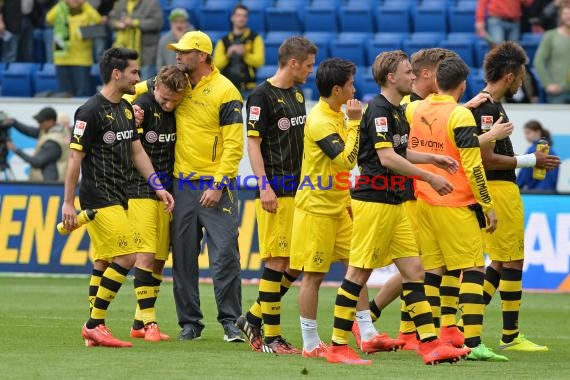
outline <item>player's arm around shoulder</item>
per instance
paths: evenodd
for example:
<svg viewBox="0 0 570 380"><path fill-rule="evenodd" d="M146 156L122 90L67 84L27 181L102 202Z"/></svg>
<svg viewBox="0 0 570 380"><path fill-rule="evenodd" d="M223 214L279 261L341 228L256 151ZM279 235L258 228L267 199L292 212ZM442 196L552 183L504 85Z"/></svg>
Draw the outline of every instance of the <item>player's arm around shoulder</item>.
<svg viewBox="0 0 570 380"><path fill-rule="evenodd" d="M135 94L132 95L128 94L123 95L122 98L126 100L131 104L134 104L135 100L142 95L148 92L149 92L148 81L149 80L143 80L145 81L138 82L135 86Z"/></svg>

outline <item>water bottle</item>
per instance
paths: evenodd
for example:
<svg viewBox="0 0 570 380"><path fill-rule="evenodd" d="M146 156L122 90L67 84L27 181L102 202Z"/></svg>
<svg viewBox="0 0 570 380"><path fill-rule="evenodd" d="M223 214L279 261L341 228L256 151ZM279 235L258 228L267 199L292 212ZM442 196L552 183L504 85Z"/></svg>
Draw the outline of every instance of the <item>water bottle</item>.
<svg viewBox="0 0 570 380"><path fill-rule="evenodd" d="M97 212L96 210L87 209L82 211L77 215L77 225L74 229L74 230L85 224L90 222L94 219ZM69 234L71 231L66 229L63 222L61 222L57 225L57 229L60 234L63 235Z"/></svg>
<svg viewBox="0 0 570 380"><path fill-rule="evenodd" d="M547 140L543 137L538 141L536 149L537 153L539 151L545 154L549 154L549 145ZM533 178L537 180L544 180L544 179L546 175L546 169L542 169L538 168L534 167L536 168L533 168Z"/></svg>

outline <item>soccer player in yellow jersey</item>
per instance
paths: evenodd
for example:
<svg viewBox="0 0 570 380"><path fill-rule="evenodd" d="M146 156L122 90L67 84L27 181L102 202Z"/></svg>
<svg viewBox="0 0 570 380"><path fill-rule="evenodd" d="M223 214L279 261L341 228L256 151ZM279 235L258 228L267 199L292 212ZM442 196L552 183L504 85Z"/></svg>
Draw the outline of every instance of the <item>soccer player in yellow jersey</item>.
<svg viewBox="0 0 570 380"><path fill-rule="evenodd" d="M506 138L497 139L490 144L481 148L483 163L489 182L489 189L493 197L498 217L500 222L496 231L491 235L486 235L485 248L492 261L486 269L484 291L485 304L489 303L498 288L502 302L503 330L499 345L499 349L523 351L547 351L548 347L532 343L520 333L518 321L522 295L522 272L524 260L524 214L522 201L516 181L515 169L521 167L535 167L551 169L561 164L559 158L539 151L531 154L515 156L510 139ZM497 46L488 53L484 61L485 77L487 84L483 91L491 95L495 102L483 104L472 110L480 135L485 136L489 128L497 119L501 118L508 121L508 117L500 101L504 97L512 97L519 89L525 74L526 54L520 46L513 42L506 42Z"/></svg>
<svg viewBox="0 0 570 380"><path fill-rule="evenodd" d="M463 270L463 278L459 294L459 305L464 323L465 345L471 349L467 359L487 361L508 361L506 357L496 354L481 342L482 326L484 309L483 298L484 264L481 228L486 228L486 232L491 233L496 229L497 220L482 164L475 122L468 109L457 104L464 92L469 69L459 57L445 58L438 67L436 76L439 92L422 101L410 103L406 109L406 116L411 126L410 142L412 152L447 154L461 163L459 171L453 175L432 166L424 167L430 172L444 176L453 184L454 192L443 197L424 184L419 182L416 190L419 236L422 262L426 271L426 293L430 302L437 301L431 307L436 318L439 314L439 289L441 277L446 270Z"/></svg>
<svg viewBox="0 0 570 380"><path fill-rule="evenodd" d="M317 50L313 43L301 36L293 36L283 42L278 51L279 67L275 75L255 88L248 98L246 107L247 111L248 151L252 169L258 180L256 211L260 253L264 266L259 285L259 293L258 300L252 304L249 311L235 322L248 339L251 347L257 351L282 354L297 354L301 353L280 336L281 299L300 272L289 269L289 262L294 206L294 198L300 178L303 153L303 140L306 116L305 99L299 85L305 82L312 71ZM261 330L262 322L265 337L262 343Z"/></svg>
<svg viewBox="0 0 570 380"><path fill-rule="evenodd" d="M358 181L352 192L351 206L354 220L350 248L349 266L345 277L338 291L334 311L334 326L332 336L332 344L326 356L329 363L370 364L370 360L362 360L348 345L348 337L353 326L358 298L373 269L395 263L403 278L403 295L420 337L420 354L426 364L458 360L468 352L444 344L437 338L430 307L424 292L423 280L424 274L414 236L403 206L405 191L403 176L414 176L421 181L427 181L440 196L453 192L452 184L440 175L434 175L415 166L412 162L434 164L452 171L456 168L457 162L449 157L432 154L407 154L409 127L405 120L400 104L404 95L410 93L412 83L415 78L407 56L402 50L381 53L376 59L373 66L373 76L382 91L370 102L360 125L360 145L358 159L360 174L364 181ZM360 326L363 339L368 332Z"/></svg>
<svg viewBox="0 0 570 380"><path fill-rule="evenodd" d="M77 218L74 205L76 187L81 170L82 176L79 198L82 209L92 209L97 211L97 217L86 226L95 250L93 273L90 280L90 289L96 289L89 318L81 332L87 346L132 347L132 343L115 339L105 324L107 309L124 282L130 269L135 265L135 281L145 282L145 277L141 277L143 269L138 267L136 252L140 246L127 216L127 174L133 164L143 177L148 178L154 171L153 166L140 141L136 130L133 108L127 101L121 98L123 94L135 92L135 84L139 80L137 59L139 54L134 50L122 48L111 48L105 52L100 63L101 76L104 84L100 92L92 97L76 111L67 169L62 214L64 225L69 231L77 226ZM155 189L156 196L165 204L165 211L171 211L174 205L172 197L165 189ZM146 295L136 291L137 300L142 309L146 299Z"/></svg>
<svg viewBox="0 0 570 380"><path fill-rule="evenodd" d="M360 102L354 99L354 75L357 69L353 63L339 58L331 58L320 63L316 76L316 84L320 95L320 99L308 116L305 129L301 180L295 198L295 212L293 222L291 255L290 264L291 268L304 272L299 295L299 307L304 348L303 357L321 357L328 348L319 338L317 327L318 290L323 279L333 261L347 259L350 246L351 224L350 211L350 201L348 189L339 189L337 179L338 173L348 172L354 167L357 161L359 135L358 128L362 113ZM340 108L346 103L346 115Z"/></svg>

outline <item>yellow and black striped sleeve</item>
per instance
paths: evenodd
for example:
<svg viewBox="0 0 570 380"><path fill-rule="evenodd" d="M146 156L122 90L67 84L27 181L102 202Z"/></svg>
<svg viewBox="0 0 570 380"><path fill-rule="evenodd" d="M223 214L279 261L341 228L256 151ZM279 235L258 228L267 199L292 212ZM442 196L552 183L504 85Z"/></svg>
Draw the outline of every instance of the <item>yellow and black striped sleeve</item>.
<svg viewBox="0 0 570 380"><path fill-rule="evenodd" d="M478 138L476 122L471 112L466 108L458 105L451 113L448 124L448 136L459 152L462 166L475 198L482 207L485 213L493 208L493 204L483 166L482 161Z"/></svg>
<svg viewBox="0 0 570 380"><path fill-rule="evenodd" d="M243 102L240 94L235 87L231 86L224 94L219 111L219 123L221 130L223 144L222 148L223 150L219 166L214 175L214 181L219 182L226 178L231 178L236 176L238 167L243 155L243 119L242 110Z"/></svg>
<svg viewBox="0 0 570 380"><path fill-rule="evenodd" d="M346 141L343 140L336 130L333 123L323 120L323 123L311 124L310 131L307 131L322 151L337 165L347 170L351 170L356 165L359 147L359 125L360 121L349 120Z"/></svg>

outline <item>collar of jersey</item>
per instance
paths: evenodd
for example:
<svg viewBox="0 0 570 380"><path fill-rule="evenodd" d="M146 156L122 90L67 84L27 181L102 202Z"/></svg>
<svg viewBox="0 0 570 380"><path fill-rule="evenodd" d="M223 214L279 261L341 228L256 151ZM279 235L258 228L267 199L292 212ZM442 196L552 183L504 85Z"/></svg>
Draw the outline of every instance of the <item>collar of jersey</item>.
<svg viewBox="0 0 570 380"><path fill-rule="evenodd" d="M202 77L199 81L194 87L194 89L195 89L204 85L210 82L220 73L217 67L216 68L213 64L211 65L212 71L212 72L206 76Z"/></svg>
<svg viewBox="0 0 570 380"><path fill-rule="evenodd" d="M341 111L336 111L331 108L329 104L324 101L322 97L319 100L318 105L323 111L330 114L330 115L334 115L336 117L340 117L340 116L344 117L344 113Z"/></svg>
<svg viewBox="0 0 570 380"><path fill-rule="evenodd" d="M431 100L429 101L440 102L448 102L450 101L454 103L457 103L454 97L450 95L434 94L430 94L427 99Z"/></svg>

